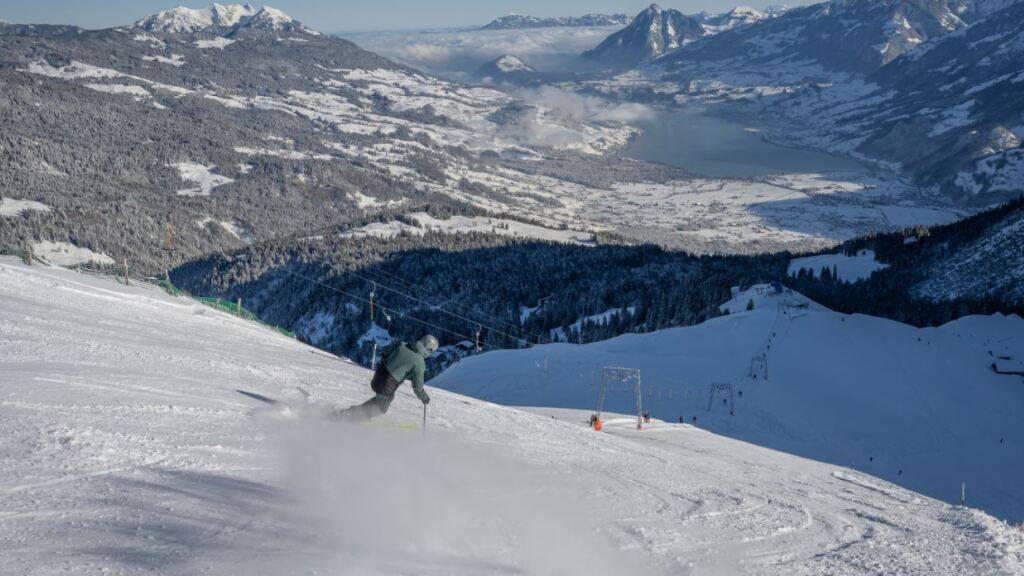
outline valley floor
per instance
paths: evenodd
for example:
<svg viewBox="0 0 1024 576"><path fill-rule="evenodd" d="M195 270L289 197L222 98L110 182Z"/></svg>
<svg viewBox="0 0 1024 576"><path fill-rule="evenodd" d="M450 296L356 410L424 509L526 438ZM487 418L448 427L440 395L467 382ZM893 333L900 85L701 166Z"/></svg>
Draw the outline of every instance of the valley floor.
<svg viewBox="0 0 1024 576"><path fill-rule="evenodd" d="M631 419L610 420L604 434L594 433L579 423L587 414L570 412L528 413L432 389L427 434L399 427L341 427L319 417L323 411L366 399L368 371L246 322L144 286L127 286L62 270L0 261L0 572L7 574L597 574L631 570L651 574L1020 574L1024 569L1024 535L979 511L948 505L848 469L787 455L683 425L656 424L639 433ZM395 401L388 423L419 423L423 414L406 386ZM272 407L258 397L283 400Z"/></svg>

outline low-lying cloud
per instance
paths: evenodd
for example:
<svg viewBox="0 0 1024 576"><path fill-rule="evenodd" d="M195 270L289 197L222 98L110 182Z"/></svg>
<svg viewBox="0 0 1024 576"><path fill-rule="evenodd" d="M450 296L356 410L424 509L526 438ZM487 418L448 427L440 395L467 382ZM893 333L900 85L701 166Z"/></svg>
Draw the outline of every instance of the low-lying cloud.
<svg viewBox="0 0 1024 576"><path fill-rule="evenodd" d="M464 79L482 64L503 55L510 54L520 57L536 69L543 71L564 70L583 52L595 47L617 29L613 27L581 27L577 28L546 28L522 30L501 30L495 31L465 30L392 32L340 34L367 49L429 73Z"/></svg>
<svg viewBox="0 0 1024 576"><path fill-rule="evenodd" d="M513 94L524 106L520 113L501 119L498 128L498 136L529 146L565 147L583 144L587 139L584 133L586 126L596 123L615 124L634 124L653 118L654 112L651 108L642 104L617 102L594 96L584 95L552 86L544 86L539 88L518 90Z"/></svg>
<svg viewBox="0 0 1024 576"><path fill-rule="evenodd" d="M549 109L555 117L565 121L580 122L598 122L633 123L653 118L655 112L649 107L640 103L617 102L594 96L585 95L551 86L544 86L537 89L516 91L516 97L529 104L543 106Z"/></svg>

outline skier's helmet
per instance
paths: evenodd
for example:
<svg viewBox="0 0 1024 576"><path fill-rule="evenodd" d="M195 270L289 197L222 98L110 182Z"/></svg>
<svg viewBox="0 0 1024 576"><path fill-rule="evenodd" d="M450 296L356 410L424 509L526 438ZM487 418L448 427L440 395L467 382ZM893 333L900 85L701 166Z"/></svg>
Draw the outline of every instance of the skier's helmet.
<svg viewBox="0 0 1024 576"><path fill-rule="evenodd" d="M420 339L420 343L429 354L433 354L437 350L439 346L439 342L436 337L430 335L426 335Z"/></svg>

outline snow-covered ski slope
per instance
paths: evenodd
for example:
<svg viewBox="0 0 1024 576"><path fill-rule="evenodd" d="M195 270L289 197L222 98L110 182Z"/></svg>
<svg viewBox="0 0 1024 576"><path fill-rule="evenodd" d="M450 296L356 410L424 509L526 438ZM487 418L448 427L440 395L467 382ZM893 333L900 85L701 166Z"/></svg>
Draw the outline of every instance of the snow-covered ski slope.
<svg viewBox="0 0 1024 576"><path fill-rule="evenodd" d="M244 321L141 285L129 287L56 268L31 267L0 260L0 573L22 575L81 574L406 574L429 575L494 574L1020 574L1024 567L1024 536L982 512L948 505L858 472L766 449L690 427L662 424L640 433L630 429L630 420L610 421L604 434L574 423L465 398L432 388L429 434L383 427L341 427L316 416L324 408L364 400L369 372ZM388 417L391 422L419 422L420 407L404 387ZM286 401L272 407L236 390Z"/></svg>
<svg viewBox="0 0 1024 576"><path fill-rule="evenodd" d="M659 418L696 424L719 434L825 462L847 466L947 502L960 503L962 481L966 483L968 504L1014 522L1024 522L1024 378L995 374L991 365L1001 358L1024 359L1024 319L1017 317L967 317L937 329L919 329L892 321L861 315L843 315L826 309L793 292L778 294L768 286L757 286L726 304L732 314L692 327L622 337L588 345L559 344L468 358L442 375L434 384L446 389L508 405L594 409L599 394L592 374L606 366L640 368L646 405ZM635 405L635 392L614 388L605 399L608 409L627 412ZM756 309L745 311L752 300Z"/></svg>

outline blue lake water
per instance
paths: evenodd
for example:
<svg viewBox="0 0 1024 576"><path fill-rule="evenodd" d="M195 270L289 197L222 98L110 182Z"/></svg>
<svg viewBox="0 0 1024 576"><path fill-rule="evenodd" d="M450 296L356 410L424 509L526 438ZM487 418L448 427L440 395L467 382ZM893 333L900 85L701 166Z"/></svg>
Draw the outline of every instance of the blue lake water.
<svg viewBox="0 0 1024 576"><path fill-rule="evenodd" d="M866 172L867 168L857 161L817 151L789 148L765 141L759 133L740 122L708 114L700 110L681 110L659 113L654 119L637 123L646 132L631 143L625 152L626 157L671 165L711 177L752 177L782 173L816 173L846 171Z"/></svg>

